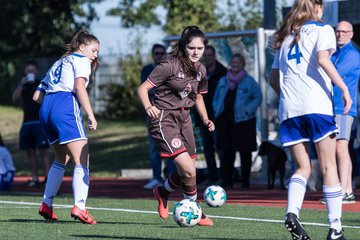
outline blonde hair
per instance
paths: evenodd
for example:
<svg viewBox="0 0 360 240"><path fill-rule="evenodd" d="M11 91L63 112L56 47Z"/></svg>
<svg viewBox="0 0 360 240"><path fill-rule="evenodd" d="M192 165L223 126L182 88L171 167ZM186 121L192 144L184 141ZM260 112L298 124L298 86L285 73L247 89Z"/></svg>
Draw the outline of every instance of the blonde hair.
<svg viewBox="0 0 360 240"><path fill-rule="evenodd" d="M298 42L300 38L300 30L304 23L310 20L318 21L321 22L317 14L316 9L316 5L323 6L323 0L296 0L292 8L288 14L287 14L283 23L279 30L275 34L276 39L274 43L274 49L279 49L283 42L286 37L293 33L295 35L294 44Z"/></svg>

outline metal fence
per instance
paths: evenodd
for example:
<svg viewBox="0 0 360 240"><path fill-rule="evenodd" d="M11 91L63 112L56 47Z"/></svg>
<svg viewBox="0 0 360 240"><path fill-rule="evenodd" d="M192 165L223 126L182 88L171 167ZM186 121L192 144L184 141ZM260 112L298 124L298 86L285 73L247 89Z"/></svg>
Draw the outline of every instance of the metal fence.
<svg viewBox="0 0 360 240"><path fill-rule="evenodd" d="M272 89L268 86L267 81L273 59L274 53L272 49L273 37L274 30L265 30L261 28L257 30L234 31L209 33L205 34L208 39L210 44L217 50L217 58L224 66L228 67L232 55L236 53L240 53L246 58L246 71L256 79L260 85L263 95L263 101L258 113L258 126L259 140L273 139L276 134L278 125L277 116L276 96ZM126 57L121 55L113 55L111 56L104 56L100 59L101 63L94 78L95 80L90 93L94 107L95 113L100 113L104 111L108 100L105 88L106 85L113 83L122 84L121 75L119 62L121 58ZM164 43L169 49L179 40L180 36L169 36L164 38ZM146 63L148 59L144 59Z"/></svg>
<svg viewBox="0 0 360 240"><path fill-rule="evenodd" d="M274 51L272 50L273 36L274 30L265 30L261 28L256 30L233 31L225 32L205 33L210 45L212 45L216 50L217 58L224 66L228 67L233 54L240 53L246 58L246 71L255 78L260 85L263 96L263 101L258 113L258 133L260 141L269 139L269 134L272 139L277 127L277 114L275 100L276 97L272 89L268 86L267 81L274 55ZM179 40L180 36L169 36L163 40L170 49Z"/></svg>

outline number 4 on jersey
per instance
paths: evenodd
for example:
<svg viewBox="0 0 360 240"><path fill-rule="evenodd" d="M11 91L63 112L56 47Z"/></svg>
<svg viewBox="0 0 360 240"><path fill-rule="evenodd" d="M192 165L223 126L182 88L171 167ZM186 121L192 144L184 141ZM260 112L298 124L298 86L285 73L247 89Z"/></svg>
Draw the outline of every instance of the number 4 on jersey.
<svg viewBox="0 0 360 240"><path fill-rule="evenodd" d="M288 53L288 60L295 59L296 59L296 63L299 64L300 62L300 58L303 56L299 49L299 48L298 44L294 44L296 45L291 45Z"/></svg>

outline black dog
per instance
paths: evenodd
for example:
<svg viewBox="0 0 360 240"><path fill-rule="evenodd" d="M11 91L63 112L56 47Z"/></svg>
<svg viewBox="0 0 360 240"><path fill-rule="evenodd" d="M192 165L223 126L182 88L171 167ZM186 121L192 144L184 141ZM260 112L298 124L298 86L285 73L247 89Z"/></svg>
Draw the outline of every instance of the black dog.
<svg viewBox="0 0 360 240"><path fill-rule="evenodd" d="M275 180L276 170L278 170L280 175L280 186L282 190L285 190L284 180L285 172L285 163L287 160L287 154L282 148L275 145L267 141L265 141L260 144L258 155L261 156L267 156L268 158L268 189L273 189Z"/></svg>

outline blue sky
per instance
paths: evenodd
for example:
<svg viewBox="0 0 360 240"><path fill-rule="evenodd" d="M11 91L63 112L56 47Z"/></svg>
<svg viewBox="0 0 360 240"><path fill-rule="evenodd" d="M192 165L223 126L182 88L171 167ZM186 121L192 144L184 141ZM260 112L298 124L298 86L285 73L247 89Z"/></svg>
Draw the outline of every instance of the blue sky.
<svg viewBox="0 0 360 240"><path fill-rule="evenodd" d="M101 43L100 52L101 56L112 55L129 54L134 53L134 49L132 43L139 32L143 36L142 40L143 44L142 53L147 54L151 51L151 48L154 43L161 43L163 38L165 37L165 33L161 29L160 27L152 27L148 29L128 29L122 28L120 22L120 18L116 17L106 16L106 11L113 7L117 7L118 1L112 0L106 0L96 5L96 10L100 20L93 22L90 28L91 32L97 36ZM294 0L286 0L286 5L291 6ZM339 0L324 0L324 2L334 2ZM276 1L280 3L280 0ZM161 15L161 10L159 12ZM218 0L223 1L225 0Z"/></svg>
<svg viewBox="0 0 360 240"><path fill-rule="evenodd" d="M133 40L136 36L137 32L135 29L128 29L122 28L120 22L120 18L116 17L106 16L106 11L111 8L117 6L118 1L106 0L96 6L96 10L100 20L93 22L90 28L90 31L99 38L101 44L100 47L100 55L104 56L109 55L129 54L134 52L132 45ZM138 31L141 31L143 46L143 53L148 54L151 50L152 45L155 43L161 42L165 35L160 27L153 27L147 30L143 29L139 29Z"/></svg>

